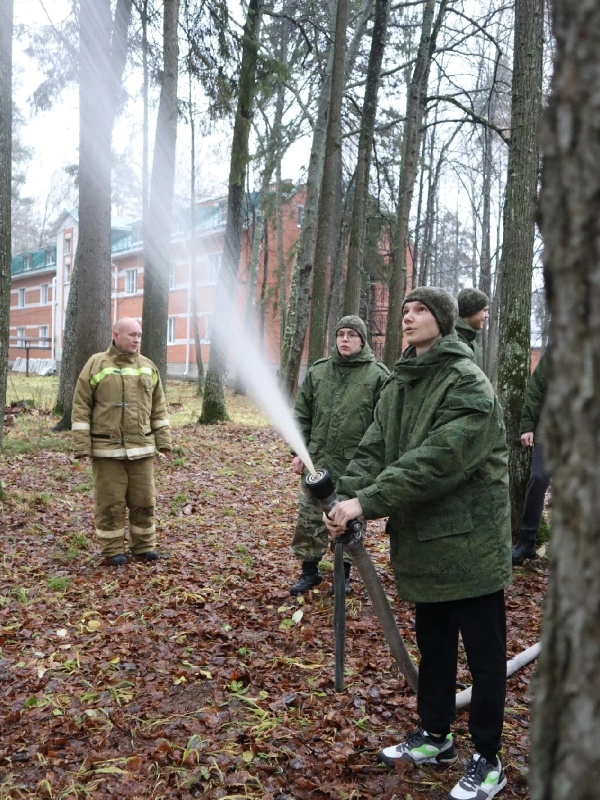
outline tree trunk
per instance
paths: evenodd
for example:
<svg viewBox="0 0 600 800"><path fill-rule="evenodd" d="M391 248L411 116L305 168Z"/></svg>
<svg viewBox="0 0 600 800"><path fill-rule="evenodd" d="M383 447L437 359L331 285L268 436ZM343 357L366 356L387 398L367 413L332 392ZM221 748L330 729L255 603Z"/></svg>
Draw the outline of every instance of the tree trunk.
<svg viewBox="0 0 600 800"><path fill-rule="evenodd" d="M171 224L174 183L178 112L177 93L178 69L178 32L179 0L165 0L163 14L163 70L158 112L149 201L148 214L144 222L144 288L142 318L142 352L156 364L164 386L166 386L169 283L169 275L171 259Z"/></svg>
<svg viewBox="0 0 600 800"><path fill-rule="evenodd" d="M389 0L376 0L371 46L366 81L354 184L354 199L351 224L344 302L344 315L359 314L362 283L363 262L369 192L369 179L377 106L377 97L380 79L381 68L386 42L389 7Z"/></svg>
<svg viewBox="0 0 600 800"><path fill-rule="evenodd" d="M188 76L189 84L189 101L191 141L190 166L191 171L190 194L190 243L189 247L190 267L190 309L192 321L192 330L194 341L195 358L197 367L196 390L198 396L202 395L204 383L204 367L202 357L197 304L197 277L196 236L195 173L196 169L195 146L195 127L191 71Z"/></svg>
<svg viewBox="0 0 600 800"><path fill-rule="evenodd" d="M600 491L600 261L600 122L598 84L600 69L600 6L593 0L573 4L567 0L553 0L553 30L555 45L555 68L542 145L544 154L541 202L541 230L544 237L544 272L551 319L549 379L543 425L553 483L551 567L542 638L542 652L536 678L532 719L531 800L586 800L597 797L600 784L600 733L597 710L600 706L598 667L600 660L600 569L599 549Z"/></svg>
<svg viewBox="0 0 600 800"><path fill-rule="evenodd" d="M79 158L79 236L67 307L58 396L56 409L63 415L55 430L70 429L73 392L79 373L91 355L106 348L110 342L111 318L111 138L118 100L118 92L125 64L127 35L131 14L131 0L118 0L113 26L111 22L111 4L109 0L81 0L79 20L80 28L80 50L79 91L80 113Z"/></svg>
<svg viewBox="0 0 600 800"><path fill-rule="evenodd" d="M260 0L250 0L244 30L241 65L240 69L238 99L232 142L223 265L220 270L215 307L216 325L212 341L200 422L205 425L227 420L224 392L227 364L227 348L224 323L226 315L231 312L239 262L245 213L244 204L244 186L249 157L249 138L256 88L256 69L260 27L264 2Z"/></svg>
<svg viewBox="0 0 600 800"><path fill-rule="evenodd" d="M518 534L526 484L529 476L530 458L520 443L519 428L526 385L530 372L530 327L533 250L535 229L534 223L539 165L538 131L541 109L543 21L543 0L517 0L515 7L515 36L512 93L512 116L505 204L503 216L503 243L500 269L501 277L498 383L498 395L503 408L509 451L509 471L513 536Z"/></svg>
<svg viewBox="0 0 600 800"><path fill-rule="evenodd" d="M333 67L333 51L330 50L327 66L326 74L322 83L309 160L306 193L298 251L293 271L283 347L281 370L281 382L290 397L294 395L297 384L302 354L310 312L310 279L312 274L317 222L317 210L325 150L325 140L327 129L327 112L331 87L331 71Z"/></svg>
<svg viewBox="0 0 600 800"><path fill-rule="evenodd" d="M325 347L327 300L328 266L331 251L332 222L336 199L336 167L341 149L341 119L343 94L346 81L345 69L346 57L346 33L348 21L348 0L337 0L332 79L328 117L324 165L318 212L318 227L315 251L311 304L309 351L309 364L323 356Z"/></svg>
<svg viewBox="0 0 600 800"><path fill-rule="evenodd" d="M6 403L7 387L8 353L10 330L11 245L12 139L12 46L13 24L13 0L7 0L0 5L0 453L2 449L3 439L4 415ZM0 497L3 490L0 481Z"/></svg>
<svg viewBox="0 0 600 800"><path fill-rule="evenodd" d="M425 0L420 43L408 92L406 118L403 141L397 221L397 249L394 256L393 269L390 284L388 313L383 361L390 368L401 353L401 309L406 286L407 256L409 245L409 218L417 172L422 132L421 127L425 110L428 79L431 61L435 48L436 39L447 4L448 0L441 0L437 19L434 27L434 15L436 0Z"/></svg>
<svg viewBox="0 0 600 800"><path fill-rule="evenodd" d="M307 189L302 226L297 256L292 276L285 336L282 351L281 382L288 395L292 396L296 390L310 312L310 286L315 248L316 225L317 210L323 165L327 124L327 111L329 103L331 73L333 62L333 49L330 48L326 72L322 82L317 116L313 129L313 137L307 177ZM349 47L345 73L350 74L357 56L359 44L370 15L373 0L364 0L352 42Z"/></svg>

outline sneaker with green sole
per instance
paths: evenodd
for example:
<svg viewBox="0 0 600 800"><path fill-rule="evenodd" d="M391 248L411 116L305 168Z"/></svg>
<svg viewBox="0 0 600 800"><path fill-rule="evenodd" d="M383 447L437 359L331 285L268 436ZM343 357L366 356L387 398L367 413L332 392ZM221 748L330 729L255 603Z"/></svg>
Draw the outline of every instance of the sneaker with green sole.
<svg viewBox="0 0 600 800"><path fill-rule="evenodd" d="M475 753L470 762L464 775L452 790L449 796L450 800L487 800L497 795L508 783L499 758L495 758L495 763L487 761L481 754Z"/></svg>
<svg viewBox="0 0 600 800"><path fill-rule="evenodd" d="M454 763L457 758L452 734L450 733L440 742L436 742L425 730L420 729L409 734L405 740L399 744L382 749L377 756L379 760L393 767L400 760L418 765L427 764L448 765Z"/></svg>

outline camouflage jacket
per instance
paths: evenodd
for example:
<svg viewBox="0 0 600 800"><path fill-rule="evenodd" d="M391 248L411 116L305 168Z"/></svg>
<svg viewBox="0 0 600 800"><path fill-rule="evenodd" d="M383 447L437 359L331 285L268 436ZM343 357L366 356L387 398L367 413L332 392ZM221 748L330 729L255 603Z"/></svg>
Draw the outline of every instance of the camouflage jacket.
<svg viewBox="0 0 600 800"><path fill-rule="evenodd" d="M382 393L372 422L337 488L343 497L358 497L366 519L389 517L387 528L390 538L390 555L398 591L403 599L415 602L438 602L480 596L500 590L511 581L511 539L506 438L501 409L489 380L473 362L469 349L454 332L440 340L424 355L399 359Z"/></svg>
<svg viewBox="0 0 600 800"><path fill-rule="evenodd" d="M72 420L73 448L76 456L87 455L94 457L103 457L135 459L153 456L157 450L171 450L171 439L166 407L166 401L158 371L153 362L141 355L122 353L112 345L107 351L95 354L87 362L78 379L73 399Z"/></svg>
<svg viewBox="0 0 600 800"><path fill-rule="evenodd" d="M460 340L469 346L473 354L473 358L477 366L483 369L483 351L477 339L477 332L462 319L459 316L455 330Z"/></svg>
<svg viewBox="0 0 600 800"><path fill-rule="evenodd" d="M359 352L349 357L341 357L334 346L330 357L319 360L309 369L296 399L294 412L316 469L326 468L335 480L345 469L373 418L373 412L383 386L389 375L388 369L376 360L369 345L365 344Z"/></svg>
<svg viewBox="0 0 600 800"><path fill-rule="evenodd" d="M539 422L547 389L547 352L543 352L537 365L528 382L524 402L520 423L520 433L535 432Z"/></svg>

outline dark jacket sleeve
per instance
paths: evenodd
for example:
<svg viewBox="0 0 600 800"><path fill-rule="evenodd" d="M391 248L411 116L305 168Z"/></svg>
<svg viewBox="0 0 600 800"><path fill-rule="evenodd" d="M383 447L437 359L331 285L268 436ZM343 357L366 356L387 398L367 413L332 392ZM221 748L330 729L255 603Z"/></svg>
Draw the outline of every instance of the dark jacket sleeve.
<svg viewBox="0 0 600 800"><path fill-rule="evenodd" d="M520 433L535 432L539 422L547 388L547 360L546 353L543 353L535 369L528 382L520 424Z"/></svg>

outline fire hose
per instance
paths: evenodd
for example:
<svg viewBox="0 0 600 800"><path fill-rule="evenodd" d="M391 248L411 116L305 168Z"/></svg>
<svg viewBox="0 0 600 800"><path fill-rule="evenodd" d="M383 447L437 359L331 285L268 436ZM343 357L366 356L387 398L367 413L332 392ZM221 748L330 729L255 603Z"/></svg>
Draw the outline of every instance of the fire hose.
<svg viewBox="0 0 600 800"><path fill-rule="evenodd" d="M334 554L334 627L335 649L335 691L344 691L345 615L345 593L343 559L344 548L352 557L353 562L367 590L374 611L378 619L391 652L410 688L416 693L418 681L417 669L399 633L394 616L374 566L363 544L363 523L358 519L348 522L347 532L336 540ZM325 513L329 514L339 501L332 479L326 470L319 470L313 475L309 474L306 478L306 486L318 502Z"/></svg>
<svg viewBox="0 0 600 800"><path fill-rule="evenodd" d="M335 649L335 691L344 691L345 616L345 594L343 556L343 548L350 554L366 588L390 650L410 688L416 693L418 684L418 671L400 635L390 606L374 566L363 544L363 523L357 519L347 522L347 532L336 538L334 554L334 627ZM323 510L328 515L339 501L332 479L326 470L319 470L313 475L307 474L306 485ZM541 648L538 642L507 662L507 677L538 656ZM471 699L471 686L456 695L457 711L469 704Z"/></svg>

